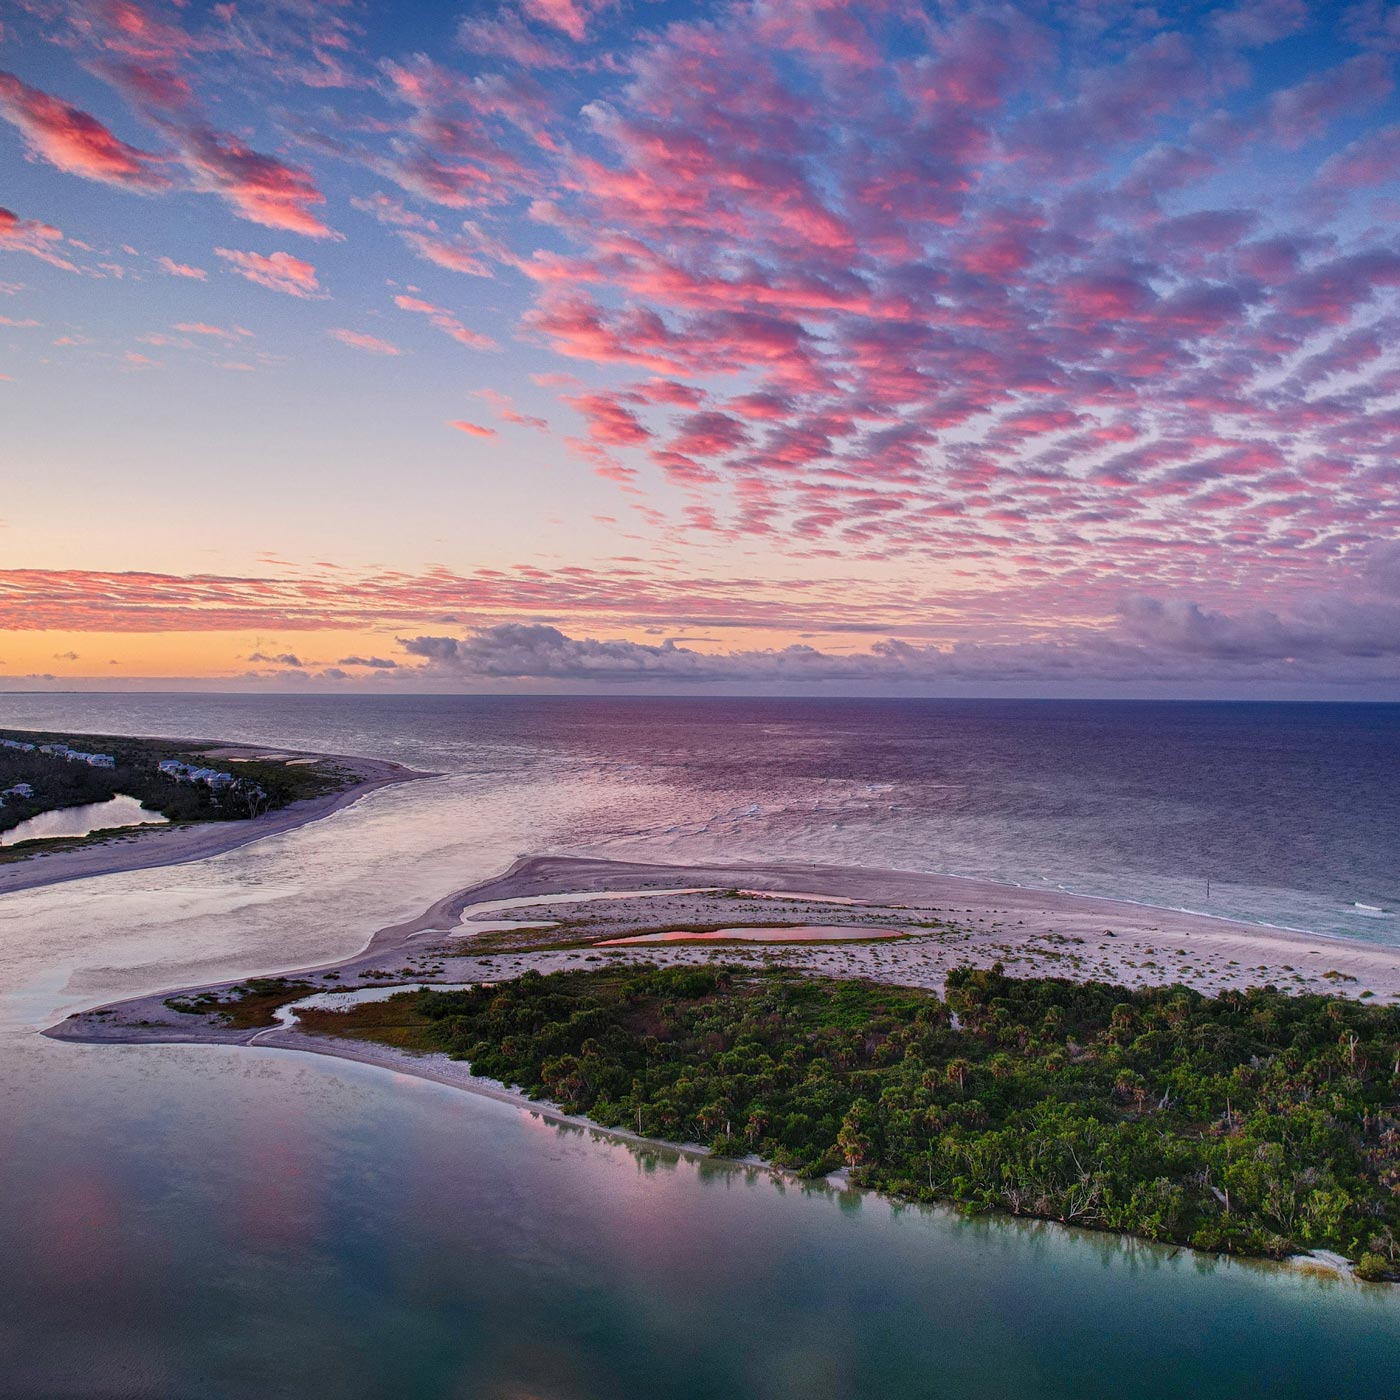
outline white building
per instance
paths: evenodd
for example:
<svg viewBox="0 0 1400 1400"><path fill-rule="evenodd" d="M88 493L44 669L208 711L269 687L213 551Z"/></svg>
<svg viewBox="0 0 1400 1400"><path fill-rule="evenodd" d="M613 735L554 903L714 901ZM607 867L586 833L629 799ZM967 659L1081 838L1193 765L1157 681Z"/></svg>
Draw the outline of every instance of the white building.
<svg viewBox="0 0 1400 1400"><path fill-rule="evenodd" d="M115 768L115 759L112 755L93 753L76 750L62 743L39 745L39 752L71 762L82 762L92 767ZM32 749L33 745L27 746Z"/></svg>
<svg viewBox="0 0 1400 1400"><path fill-rule="evenodd" d="M196 767L178 760L162 760L158 766L160 773L181 782L197 782L204 783L216 790L227 787L235 781L233 774L206 767Z"/></svg>

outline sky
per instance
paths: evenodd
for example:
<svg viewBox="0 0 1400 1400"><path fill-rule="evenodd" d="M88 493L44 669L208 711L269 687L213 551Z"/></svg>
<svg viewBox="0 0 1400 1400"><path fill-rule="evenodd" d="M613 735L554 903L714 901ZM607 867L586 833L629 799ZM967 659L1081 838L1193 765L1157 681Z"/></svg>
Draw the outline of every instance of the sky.
<svg viewBox="0 0 1400 1400"><path fill-rule="evenodd" d="M426 0L0 0L0 687L1080 695L1400 699L1400 4L1249 0L1231 4L759 0L518 0L461 6Z"/></svg>

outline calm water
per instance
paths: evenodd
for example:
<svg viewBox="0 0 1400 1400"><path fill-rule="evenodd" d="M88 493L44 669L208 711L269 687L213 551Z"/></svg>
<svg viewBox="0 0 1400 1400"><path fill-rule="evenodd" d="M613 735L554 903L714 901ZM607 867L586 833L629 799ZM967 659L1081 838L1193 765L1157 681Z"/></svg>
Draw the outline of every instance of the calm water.
<svg viewBox="0 0 1400 1400"><path fill-rule="evenodd" d="M138 799L122 793L106 801L86 804L37 814L0 834L0 847L19 844L27 840L82 837L96 831L125 827L166 823L167 819L161 813L145 810Z"/></svg>
<svg viewBox="0 0 1400 1400"><path fill-rule="evenodd" d="M326 821L207 862L0 897L0 1387L3 1395L612 1397L640 1394L705 1397L1371 1395L1384 1393L1400 1337L1396 1292L1350 1289L1042 1228L957 1220L631 1152L493 1103L368 1069L274 1051L60 1045L32 1033L69 1010L111 997L348 954L372 932L531 849L836 860L990 874L1201 907L1212 874L1211 909L1394 942L1398 907L1400 708L713 701L551 701L0 695L0 724L246 739L392 757L448 776L377 794Z"/></svg>

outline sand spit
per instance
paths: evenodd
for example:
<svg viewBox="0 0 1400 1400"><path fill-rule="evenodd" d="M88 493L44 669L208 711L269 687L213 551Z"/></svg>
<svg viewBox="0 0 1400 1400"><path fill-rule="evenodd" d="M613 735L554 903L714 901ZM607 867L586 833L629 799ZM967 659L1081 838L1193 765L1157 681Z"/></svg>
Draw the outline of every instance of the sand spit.
<svg viewBox="0 0 1400 1400"><path fill-rule="evenodd" d="M354 781L341 791L300 801L250 820L148 826L114 833L111 837L65 849L50 848L0 866L0 894L96 876L182 864L211 857L329 816L377 789L434 776L386 760L279 750L275 756L280 759L294 758L305 763L330 762L353 775ZM203 749L209 757L233 761L270 756L267 747L220 742ZM170 744L193 748L192 741L170 739Z"/></svg>
<svg viewBox="0 0 1400 1400"><path fill-rule="evenodd" d="M362 952L346 960L283 972L318 989L506 980L533 968L543 972L629 961L665 964L719 961L757 966L778 963L820 975L867 979L940 991L950 967L1001 963L1010 975L1049 975L1138 986L1183 983L1205 992L1272 984L1281 988L1400 1002L1400 948L1346 941L1134 904L941 876L834 867L652 865L558 856L523 857L502 874L436 901L417 918L377 931ZM230 1029L209 1017L170 1009L167 996L228 993L239 981L172 989L76 1014L44 1032L56 1039L105 1042L269 1043L260 1031ZM840 924L869 928L870 940L838 943L657 943L602 947L609 940L680 928L801 927L831 920L831 897L841 898Z"/></svg>

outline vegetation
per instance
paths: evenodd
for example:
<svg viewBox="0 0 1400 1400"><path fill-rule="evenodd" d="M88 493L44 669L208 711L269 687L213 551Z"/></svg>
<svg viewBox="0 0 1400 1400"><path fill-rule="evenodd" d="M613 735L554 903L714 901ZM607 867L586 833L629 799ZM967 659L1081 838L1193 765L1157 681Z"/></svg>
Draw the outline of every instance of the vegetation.
<svg viewBox="0 0 1400 1400"><path fill-rule="evenodd" d="M33 796L8 795L0 809L0 831L7 830L41 812L105 801L121 793L136 797L146 809L160 812L173 822L242 820L305 798L340 790L349 776L330 763L298 764L264 760L242 761L209 760L198 747L125 737L0 730L0 738L35 744L64 743L75 749L112 755L116 766L105 769L47 754L0 747L0 792L21 783L32 786ZM211 766L234 774L237 782L219 791L202 782L182 782L159 772L159 762L171 758L197 766Z"/></svg>
<svg viewBox="0 0 1400 1400"><path fill-rule="evenodd" d="M252 978L246 983L220 994L210 991L191 996L178 996L167 998L164 1003L170 1009L181 1013L217 1016L222 1025L231 1029L254 1029L274 1026L276 1010L317 990L311 983L284 978Z"/></svg>
<svg viewBox="0 0 1400 1400"><path fill-rule="evenodd" d="M754 1154L811 1176L845 1164L855 1180L901 1197L1040 1217L1220 1251L1281 1256L1302 1248L1330 1248L1357 1260L1365 1277L1395 1276L1400 1266L1400 1010L1266 988L1207 997L1182 986L1132 990L1100 983L1008 978L999 968L950 972L945 1003L928 993L892 986L800 976L785 969L634 965L522 978L463 991L413 993L347 1012L302 1015L306 1028L355 1035L471 1060L473 1069L610 1125L665 1139L700 1141L722 1154Z"/></svg>

